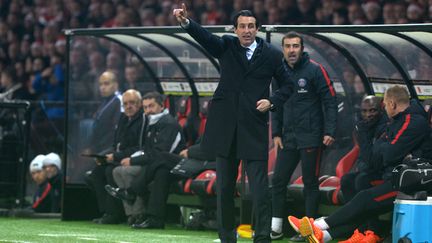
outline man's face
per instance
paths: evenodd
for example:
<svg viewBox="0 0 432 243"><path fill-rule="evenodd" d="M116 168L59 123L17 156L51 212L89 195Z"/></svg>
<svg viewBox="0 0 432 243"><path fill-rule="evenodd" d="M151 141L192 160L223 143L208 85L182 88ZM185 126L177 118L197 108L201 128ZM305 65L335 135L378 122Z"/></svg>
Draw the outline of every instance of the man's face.
<svg viewBox="0 0 432 243"><path fill-rule="evenodd" d="M47 177L45 171L43 170L39 170L41 171L37 171L31 172L31 176L34 182L38 185L39 185L45 181Z"/></svg>
<svg viewBox="0 0 432 243"><path fill-rule="evenodd" d="M152 115L161 113L163 110L163 106L159 105L155 100L156 99L152 98L150 99L144 99L143 101L143 105L144 113L147 115Z"/></svg>
<svg viewBox="0 0 432 243"><path fill-rule="evenodd" d="M380 111L378 105L373 103L373 102L368 101L364 101L361 105L361 115L364 122L370 123L377 120L380 114Z"/></svg>
<svg viewBox="0 0 432 243"><path fill-rule="evenodd" d="M125 93L122 97L124 110L124 114L128 117L130 118L134 116L139 110L141 106L141 102L139 98L138 98L134 95L129 93Z"/></svg>
<svg viewBox="0 0 432 243"><path fill-rule="evenodd" d="M285 38L283 44L283 49L284 57L290 67L293 67L299 60L302 54L303 50L300 38L296 37L294 38Z"/></svg>
<svg viewBox="0 0 432 243"><path fill-rule="evenodd" d="M103 75L99 80L99 90L102 97L108 97L114 94L117 89L117 83L109 78Z"/></svg>
<svg viewBox="0 0 432 243"><path fill-rule="evenodd" d="M387 114L389 118L391 118L397 114L396 108L396 104L393 100L388 98L385 95L383 101L385 108Z"/></svg>
<svg viewBox="0 0 432 243"><path fill-rule="evenodd" d="M57 175L58 171L57 167L54 165L47 165L43 167L44 171L45 171L46 175L48 178L52 178Z"/></svg>
<svg viewBox="0 0 432 243"><path fill-rule="evenodd" d="M237 20L237 27L235 27L235 31L234 31L237 35L239 39L241 45L247 47L251 45L255 40L258 30L256 24L256 20L254 17L246 16L239 16Z"/></svg>

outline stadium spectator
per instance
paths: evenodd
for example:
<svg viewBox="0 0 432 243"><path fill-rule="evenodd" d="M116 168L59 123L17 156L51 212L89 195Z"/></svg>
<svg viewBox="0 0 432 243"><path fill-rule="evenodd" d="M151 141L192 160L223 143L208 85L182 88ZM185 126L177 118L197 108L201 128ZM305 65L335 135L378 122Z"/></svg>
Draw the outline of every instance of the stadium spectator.
<svg viewBox="0 0 432 243"><path fill-rule="evenodd" d="M298 24L314 24L315 22L315 7L316 7L313 1L314 0L297 0L297 6L299 11L299 15L297 21Z"/></svg>
<svg viewBox="0 0 432 243"><path fill-rule="evenodd" d="M407 8L406 12L406 16L409 23L420 23L424 22L424 17L425 9L417 3L410 3Z"/></svg>
<svg viewBox="0 0 432 243"><path fill-rule="evenodd" d="M3 100L7 100L18 99L27 100L32 98L23 83L19 82L19 81L13 69L11 68L7 68L4 70L2 70L0 77L0 101Z"/></svg>
<svg viewBox="0 0 432 243"><path fill-rule="evenodd" d="M62 102L64 99L64 72L60 56L56 55L51 57L51 65L47 67L42 66L44 65L42 59L38 58L34 60L34 66L33 68L34 72L32 80L32 87L35 94L40 100L51 102ZM64 118L64 108L60 106L46 107L42 104L42 108L46 116L49 120L60 119Z"/></svg>
<svg viewBox="0 0 432 243"><path fill-rule="evenodd" d="M374 1L367 1L362 5L368 24L382 24L383 22L381 16L381 7L379 3Z"/></svg>
<svg viewBox="0 0 432 243"><path fill-rule="evenodd" d="M365 19L365 15L360 4L358 2L354 1L348 6L348 17L349 21L351 24L355 24L356 21L361 21Z"/></svg>

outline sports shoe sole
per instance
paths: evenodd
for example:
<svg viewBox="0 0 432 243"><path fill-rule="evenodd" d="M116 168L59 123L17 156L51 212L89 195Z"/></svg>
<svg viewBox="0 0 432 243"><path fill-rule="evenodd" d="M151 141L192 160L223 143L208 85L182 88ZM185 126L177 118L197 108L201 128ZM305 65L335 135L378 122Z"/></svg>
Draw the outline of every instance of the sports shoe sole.
<svg viewBox="0 0 432 243"><path fill-rule="evenodd" d="M305 238L307 242L312 243L320 243L320 241L316 238L314 234L313 227L308 217L303 217L300 221L299 233Z"/></svg>
<svg viewBox="0 0 432 243"><path fill-rule="evenodd" d="M277 233L272 231L270 235L270 238L273 240L280 240L284 238L284 234L282 233Z"/></svg>

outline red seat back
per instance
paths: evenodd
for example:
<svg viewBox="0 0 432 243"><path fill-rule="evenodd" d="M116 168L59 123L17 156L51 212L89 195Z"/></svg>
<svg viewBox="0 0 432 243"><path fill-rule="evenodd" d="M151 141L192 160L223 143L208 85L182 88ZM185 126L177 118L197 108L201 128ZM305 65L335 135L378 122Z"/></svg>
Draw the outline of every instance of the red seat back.
<svg viewBox="0 0 432 243"><path fill-rule="evenodd" d="M359 147L356 143L353 148L344 156L340 159L336 167L336 175L339 179L340 178L345 174L351 170L351 169L358 157L360 148Z"/></svg>
<svg viewBox="0 0 432 243"><path fill-rule="evenodd" d="M191 111L191 99L190 97L182 96L184 97L180 97L176 102L176 114L178 123L183 127L185 126L187 119L187 118Z"/></svg>
<svg viewBox="0 0 432 243"><path fill-rule="evenodd" d="M200 121L198 131L198 135L201 136L205 133L204 132L207 120L209 107L210 99L212 98L208 97L201 97L199 100L199 110L198 115L199 113Z"/></svg>

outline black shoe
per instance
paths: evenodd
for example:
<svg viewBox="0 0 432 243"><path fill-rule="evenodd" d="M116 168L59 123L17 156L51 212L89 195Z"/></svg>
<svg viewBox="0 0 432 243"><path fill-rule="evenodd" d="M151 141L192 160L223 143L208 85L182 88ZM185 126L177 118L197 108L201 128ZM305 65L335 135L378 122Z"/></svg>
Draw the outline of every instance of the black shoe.
<svg viewBox="0 0 432 243"><path fill-rule="evenodd" d="M306 239L302 236L299 234L292 236L289 240L293 242L306 242Z"/></svg>
<svg viewBox="0 0 432 243"><path fill-rule="evenodd" d="M101 216L103 217L97 218L92 219L92 222L95 223L99 224L100 220L103 218L108 216L109 215L105 213Z"/></svg>
<svg viewBox="0 0 432 243"><path fill-rule="evenodd" d="M105 189L109 195L113 196L114 197L125 201L130 204L132 204L135 202L136 198L136 196L132 194L127 192L127 190L113 187L109 185L105 185Z"/></svg>
<svg viewBox="0 0 432 243"><path fill-rule="evenodd" d="M127 220L127 224L130 226L132 226L134 224L139 224L145 221L145 216L142 214L136 214L134 215L130 215Z"/></svg>
<svg viewBox="0 0 432 243"><path fill-rule="evenodd" d="M129 215L127 219L127 223L130 227L131 226L136 223L137 223L136 218L136 216L134 215L130 215L130 217Z"/></svg>
<svg viewBox="0 0 432 243"><path fill-rule="evenodd" d="M283 239L284 235L283 232L278 233L274 231L271 231L270 236L271 239L274 240L278 240Z"/></svg>
<svg viewBox="0 0 432 243"><path fill-rule="evenodd" d="M160 220L158 220L154 218L148 218L143 222L139 224L134 224L133 223L132 228L137 229L163 229L164 227L164 222Z"/></svg>
<svg viewBox="0 0 432 243"><path fill-rule="evenodd" d="M117 224L121 223L121 219L119 219L119 218L109 214L105 214L99 221L98 224Z"/></svg>

